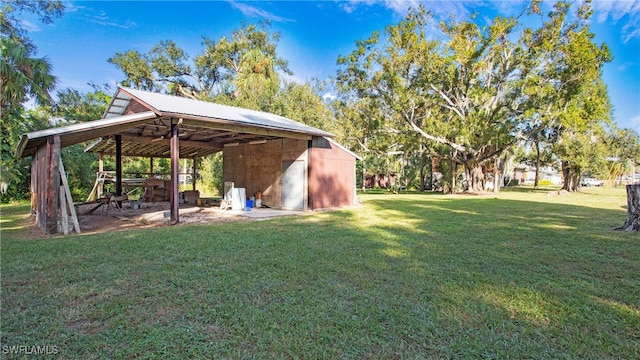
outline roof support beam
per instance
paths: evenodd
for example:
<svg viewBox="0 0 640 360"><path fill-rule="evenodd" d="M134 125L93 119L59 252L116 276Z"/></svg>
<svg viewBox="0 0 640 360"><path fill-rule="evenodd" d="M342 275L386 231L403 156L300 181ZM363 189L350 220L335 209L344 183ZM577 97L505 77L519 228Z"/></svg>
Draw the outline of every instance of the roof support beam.
<svg viewBox="0 0 640 360"><path fill-rule="evenodd" d="M180 119L177 124L171 124L170 155L171 153L171 195L170 199L171 211L171 225L176 225L179 221L179 202L178 185L179 171L178 167L179 161L179 139L178 132L179 126L183 119Z"/></svg>
<svg viewBox="0 0 640 360"><path fill-rule="evenodd" d="M115 135L115 142L116 152L115 156L116 168L116 184L115 195L118 197L122 195L122 140L120 135ZM120 202L118 205L121 206Z"/></svg>
<svg viewBox="0 0 640 360"><path fill-rule="evenodd" d="M184 125L201 126L212 129L225 130L234 132L267 136L299 139L308 140L312 140L312 135L309 134L299 133L269 128L265 128L254 126L242 126L224 123L213 122L195 119L189 119L185 121Z"/></svg>
<svg viewBox="0 0 640 360"><path fill-rule="evenodd" d="M157 138L153 139L142 137L130 136L122 135L122 141L126 142L130 142L142 144L149 144L170 146L171 139L165 139ZM207 149L220 150L223 148L219 145L211 143L198 141L191 141L183 140L179 142L182 147L190 147Z"/></svg>

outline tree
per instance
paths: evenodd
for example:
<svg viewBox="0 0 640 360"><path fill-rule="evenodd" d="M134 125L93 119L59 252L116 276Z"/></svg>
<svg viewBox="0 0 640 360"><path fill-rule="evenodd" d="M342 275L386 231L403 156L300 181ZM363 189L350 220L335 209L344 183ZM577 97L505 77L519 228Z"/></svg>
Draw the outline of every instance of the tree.
<svg viewBox="0 0 640 360"><path fill-rule="evenodd" d="M630 174L632 182L635 180L635 167L640 165L640 138L637 132L631 129L621 129L614 127L607 135L605 142L608 150L608 155L614 165L611 168L609 175L611 177L619 176L622 177L626 173Z"/></svg>
<svg viewBox="0 0 640 360"><path fill-rule="evenodd" d="M151 91L163 92L196 99L207 100L227 96L246 94L257 86L267 88L277 83L277 70L290 74L286 61L277 57L276 47L280 34L268 32L269 23L265 22L259 25L246 24L241 28L233 32L231 38L223 37L216 41L203 37L204 50L191 61L189 56L173 40L162 40L144 55L135 49L117 53L107 61L114 64L124 72L126 76L123 85ZM240 82L235 81L240 74ZM262 79L269 80L262 83Z"/></svg>
<svg viewBox="0 0 640 360"><path fill-rule="evenodd" d="M0 85L2 89L0 93L0 117L4 118L3 114L12 107L19 107L30 98L33 98L37 103L46 104L51 102L50 91L54 90L56 79L51 73L51 65L48 59L31 57L35 51L35 47L29 44L23 44L20 39L9 37L3 37L0 41L2 56L0 63Z"/></svg>
<svg viewBox="0 0 640 360"><path fill-rule="evenodd" d="M243 54L234 83L235 87L234 98L239 98L245 100L253 98L258 98L265 94L272 97L278 89L279 85L279 78L274 67L274 60L268 55L258 48L253 48Z"/></svg>
<svg viewBox="0 0 640 360"><path fill-rule="evenodd" d="M100 119L105 112L111 99L110 89L109 85L101 86L90 84L93 88L93 92L82 93L70 88L62 90L57 93L58 101L51 106L49 117L55 119L54 127ZM88 195L92 188L98 168L96 154L83 152L88 143L82 143L63 148L61 154L65 166L65 170L68 174L69 187L73 198L78 199L85 199Z"/></svg>
<svg viewBox="0 0 640 360"><path fill-rule="evenodd" d="M35 57L36 48L26 35L26 31L21 25L18 15L27 12L37 14L43 23L51 23L54 18L62 15L63 7L61 1L29 0L17 0L3 3L0 15L0 26L2 30L2 36L0 40L0 49L2 56L0 63L0 164L1 170L0 175L0 181L3 190L9 188L10 184L24 177L29 172L22 167L22 162L14 156L15 147L24 129L29 127L28 119L25 119L23 103L32 98L37 104L49 104L51 100L50 92L54 89L56 79L51 73L51 66L46 57L39 58ZM21 196L20 191L15 191L13 196ZM3 200L8 199L3 194Z"/></svg>
<svg viewBox="0 0 640 360"><path fill-rule="evenodd" d="M598 155L602 151L595 151L602 142L604 131L601 127L610 122L610 104L607 90L602 80L602 66L612 59L607 44L595 45L588 21L591 15L590 0L579 6L577 16L573 19L569 19L570 2L557 2L548 18L538 30L526 30L524 40L530 57L526 58L526 66L531 69L530 76L525 79L525 91L528 97L525 114L533 130L530 134L546 132L551 134L553 152L561 159L564 182L563 189L573 191L578 188L580 176L588 164L603 163Z"/></svg>
<svg viewBox="0 0 640 360"><path fill-rule="evenodd" d="M525 52L520 44L512 42L517 21L513 18L496 18L489 26L481 27L471 22L442 22L439 27L444 35L442 40L429 40L425 30L433 18L422 7L411 11L405 20L386 29L386 42L378 46L377 34L365 41L360 41L352 54L339 58L338 63L345 67L338 72L338 81L342 83L342 88L356 88L355 96L370 99L374 107L380 109L381 122L399 132L413 132L432 144L442 146L449 150L439 155L464 166L474 191L482 190L484 179L483 167L516 142L521 92L518 81L527 74L521 65Z"/></svg>
<svg viewBox="0 0 640 360"><path fill-rule="evenodd" d="M95 120L101 118L111 100L112 95L111 88L108 84L101 86L90 83L89 85L93 88L93 92L81 93L74 89L68 88L57 92L57 96L58 100L52 105L52 111L53 115L62 119L69 123L75 123Z"/></svg>

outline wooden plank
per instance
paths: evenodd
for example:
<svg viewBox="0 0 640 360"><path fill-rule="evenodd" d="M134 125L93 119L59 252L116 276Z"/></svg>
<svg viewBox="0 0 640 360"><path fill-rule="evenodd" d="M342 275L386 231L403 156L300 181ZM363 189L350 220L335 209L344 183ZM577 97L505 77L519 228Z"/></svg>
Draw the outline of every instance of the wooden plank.
<svg viewBox="0 0 640 360"><path fill-rule="evenodd" d="M44 217L45 219L45 234L53 234L58 232L57 225L57 216L59 205L59 195L60 177L59 170L60 148L60 135L49 136L47 143L47 152L45 157L46 175L46 193L44 193L46 205Z"/></svg>
<svg viewBox="0 0 640 360"><path fill-rule="evenodd" d="M65 204L67 208L68 207L76 232L79 233L81 232L74 204L72 199L68 182L62 159L60 159L60 169L62 184L62 190L64 190L65 197L66 201L61 203L61 209L64 209L64 213L66 214Z"/></svg>
<svg viewBox="0 0 640 360"><path fill-rule="evenodd" d="M64 235L68 235L69 231L69 222L67 211L66 203L65 199L66 195L65 194L65 190L63 185L61 185L59 189L60 207L60 214L61 216L59 220L60 220L61 229Z"/></svg>

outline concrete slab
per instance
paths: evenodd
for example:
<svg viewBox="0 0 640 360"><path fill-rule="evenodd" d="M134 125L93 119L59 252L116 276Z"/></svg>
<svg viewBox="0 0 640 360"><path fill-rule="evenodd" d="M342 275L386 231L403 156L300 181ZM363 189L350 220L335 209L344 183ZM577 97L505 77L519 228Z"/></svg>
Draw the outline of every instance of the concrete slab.
<svg viewBox="0 0 640 360"><path fill-rule="evenodd" d="M285 216L290 216L301 215L306 213L305 211L287 210L276 209L266 208L253 208L249 211L241 210L229 210L225 211L226 213L255 219L268 218L278 217Z"/></svg>

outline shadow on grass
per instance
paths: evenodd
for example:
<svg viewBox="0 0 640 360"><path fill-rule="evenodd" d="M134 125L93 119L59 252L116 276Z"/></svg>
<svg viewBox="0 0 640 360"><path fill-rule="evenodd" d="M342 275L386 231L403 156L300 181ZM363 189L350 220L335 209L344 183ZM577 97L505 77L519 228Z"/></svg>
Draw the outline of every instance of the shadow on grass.
<svg viewBox="0 0 640 360"><path fill-rule="evenodd" d="M623 212L579 206L477 197L461 198L442 196L382 196L369 198L359 209L317 213L306 216L257 222L228 223L211 226L183 226L23 242L4 242L2 251L3 344L28 344L46 341L59 347L63 357L142 357L160 354L171 357L350 358L527 358L617 358L636 357L640 286L638 282L640 247L635 236L612 231L610 225L623 219Z"/></svg>

